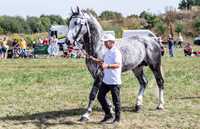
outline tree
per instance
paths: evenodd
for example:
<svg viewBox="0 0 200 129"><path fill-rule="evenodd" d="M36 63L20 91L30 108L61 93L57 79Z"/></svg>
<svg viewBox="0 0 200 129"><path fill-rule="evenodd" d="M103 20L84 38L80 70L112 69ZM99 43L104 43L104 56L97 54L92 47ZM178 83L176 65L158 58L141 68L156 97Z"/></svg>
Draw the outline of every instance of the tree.
<svg viewBox="0 0 200 129"><path fill-rule="evenodd" d="M184 29L184 25L180 22L177 22L176 25L175 31L178 33L182 33Z"/></svg>
<svg viewBox="0 0 200 129"><path fill-rule="evenodd" d="M44 32L45 30L45 28L42 24L41 20L39 18L35 17L27 17L27 22L29 25L31 29L32 34L33 33Z"/></svg>
<svg viewBox="0 0 200 129"><path fill-rule="evenodd" d="M182 10L187 8L187 5L186 0L182 0L179 4L179 5L180 6L177 8Z"/></svg>
<svg viewBox="0 0 200 129"><path fill-rule="evenodd" d="M54 24L62 25L66 25L66 22L61 16L57 15L50 15L48 16L51 22L51 25Z"/></svg>
<svg viewBox="0 0 200 129"><path fill-rule="evenodd" d="M42 26L43 26L45 31L48 31L51 25L51 21L50 21L49 17L45 16L41 16L40 18Z"/></svg>
<svg viewBox="0 0 200 129"><path fill-rule="evenodd" d="M179 3L179 7L177 8L181 9L185 9L190 10L192 6L200 6L200 0L183 0Z"/></svg>
<svg viewBox="0 0 200 129"><path fill-rule="evenodd" d="M154 27L155 25L159 20L159 18L157 16L145 11L144 11L140 14L140 18L142 18L146 20L147 24L145 27L146 29L150 29Z"/></svg>
<svg viewBox="0 0 200 129"><path fill-rule="evenodd" d="M20 29L21 25L18 21L17 23L17 20L13 17L7 16L3 16L2 20L0 21L0 25L2 29L3 29L5 33L11 32L12 33L20 33L21 31L21 27Z"/></svg>
<svg viewBox="0 0 200 129"><path fill-rule="evenodd" d="M193 5L200 6L200 0L194 0Z"/></svg>
<svg viewBox="0 0 200 129"><path fill-rule="evenodd" d="M123 17L121 13L110 11L105 11L101 13L100 18L100 19L105 20L111 20L116 19L114 20L119 20L123 19Z"/></svg>
<svg viewBox="0 0 200 129"><path fill-rule="evenodd" d="M169 31L173 38L174 35L173 32L173 24L171 24L175 22L176 12L176 10L171 7L170 8L166 8L165 20L169 29Z"/></svg>
<svg viewBox="0 0 200 129"><path fill-rule="evenodd" d="M17 24L19 29L19 33L30 33L30 31L31 31L29 26L25 20L25 19L19 16L15 17L14 18L14 19Z"/></svg>

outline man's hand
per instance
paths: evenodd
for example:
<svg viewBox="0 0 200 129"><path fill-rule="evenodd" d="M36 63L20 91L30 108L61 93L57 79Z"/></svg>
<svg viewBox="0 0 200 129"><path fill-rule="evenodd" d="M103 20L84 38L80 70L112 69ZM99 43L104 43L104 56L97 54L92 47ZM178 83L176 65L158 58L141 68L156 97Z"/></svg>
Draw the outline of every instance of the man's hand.
<svg viewBox="0 0 200 129"><path fill-rule="evenodd" d="M108 68L108 64L102 63L101 66L102 69L107 69Z"/></svg>
<svg viewBox="0 0 200 129"><path fill-rule="evenodd" d="M88 56L87 58L91 59L93 61L97 64L101 66L103 64L103 60L99 59L96 58L92 56Z"/></svg>

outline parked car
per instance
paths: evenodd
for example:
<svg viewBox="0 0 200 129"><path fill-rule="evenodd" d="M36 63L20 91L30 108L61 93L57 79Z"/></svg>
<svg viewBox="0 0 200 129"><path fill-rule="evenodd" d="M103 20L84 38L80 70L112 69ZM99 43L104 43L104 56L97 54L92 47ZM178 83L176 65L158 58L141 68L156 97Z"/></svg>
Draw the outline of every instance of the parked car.
<svg viewBox="0 0 200 129"><path fill-rule="evenodd" d="M55 36L58 40L59 50L62 51L63 49L63 45L66 41L66 36L68 31L68 27L65 25L52 25L49 30L49 40L51 36L52 37Z"/></svg>
<svg viewBox="0 0 200 129"><path fill-rule="evenodd" d="M196 37L194 40L194 44L199 45L200 45L200 36Z"/></svg>

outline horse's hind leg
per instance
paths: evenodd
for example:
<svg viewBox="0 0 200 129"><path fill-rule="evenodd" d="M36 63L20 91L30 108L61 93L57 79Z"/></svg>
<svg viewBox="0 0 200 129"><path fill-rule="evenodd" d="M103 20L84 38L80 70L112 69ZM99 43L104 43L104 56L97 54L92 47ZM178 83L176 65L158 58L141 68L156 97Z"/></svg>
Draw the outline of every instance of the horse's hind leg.
<svg viewBox="0 0 200 129"><path fill-rule="evenodd" d="M144 92L148 83L148 82L145 76L142 65L141 67L134 69L133 71L138 81L139 81L140 87L137 97L136 101L135 110L137 112L138 112L142 109L141 108L143 101Z"/></svg>
<svg viewBox="0 0 200 129"><path fill-rule="evenodd" d="M161 71L161 65L160 64L156 65L150 65L150 67L153 72L159 89L159 102L157 108L158 109L162 109L160 110L164 109L164 81Z"/></svg>

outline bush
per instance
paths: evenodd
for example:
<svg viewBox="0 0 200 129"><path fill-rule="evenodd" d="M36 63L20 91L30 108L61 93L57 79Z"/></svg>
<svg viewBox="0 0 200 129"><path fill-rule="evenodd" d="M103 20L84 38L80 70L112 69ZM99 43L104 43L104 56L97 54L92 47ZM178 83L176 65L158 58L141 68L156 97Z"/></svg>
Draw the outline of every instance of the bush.
<svg viewBox="0 0 200 129"><path fill-rule="evenodd" d="M196 18L193 25L194 25L195 30L199 33L200 33L200 17Z"/></svg>
<svg viewBox="0 0 200 129"><path fill-rule="evenodd" d="M122 37L123 29L121 27L117 26L110 26L112 27L104 28L104 30L113 30L115 33L116 38L121 38Z"/></svg>
<svg viewBox="0 0 200 129"><path fill-rule="evenodd" d="M3 28L0 27L0 34L4 34L4 32Z"/></svg>
<svg viewBox="0 0 200 129"><path fill-rule="evenodd" d="M155 24L155 29L158 34L163 35L165 32L167 28L167 27L164 22L160 21Z"/></svg>
<svg viewBox="0 0 200 129"><path fill-rule="evenodd" d="M178 33L182 33L184 29L184 25L180 22L177 22L176 25L175 31Z"/></svg>

